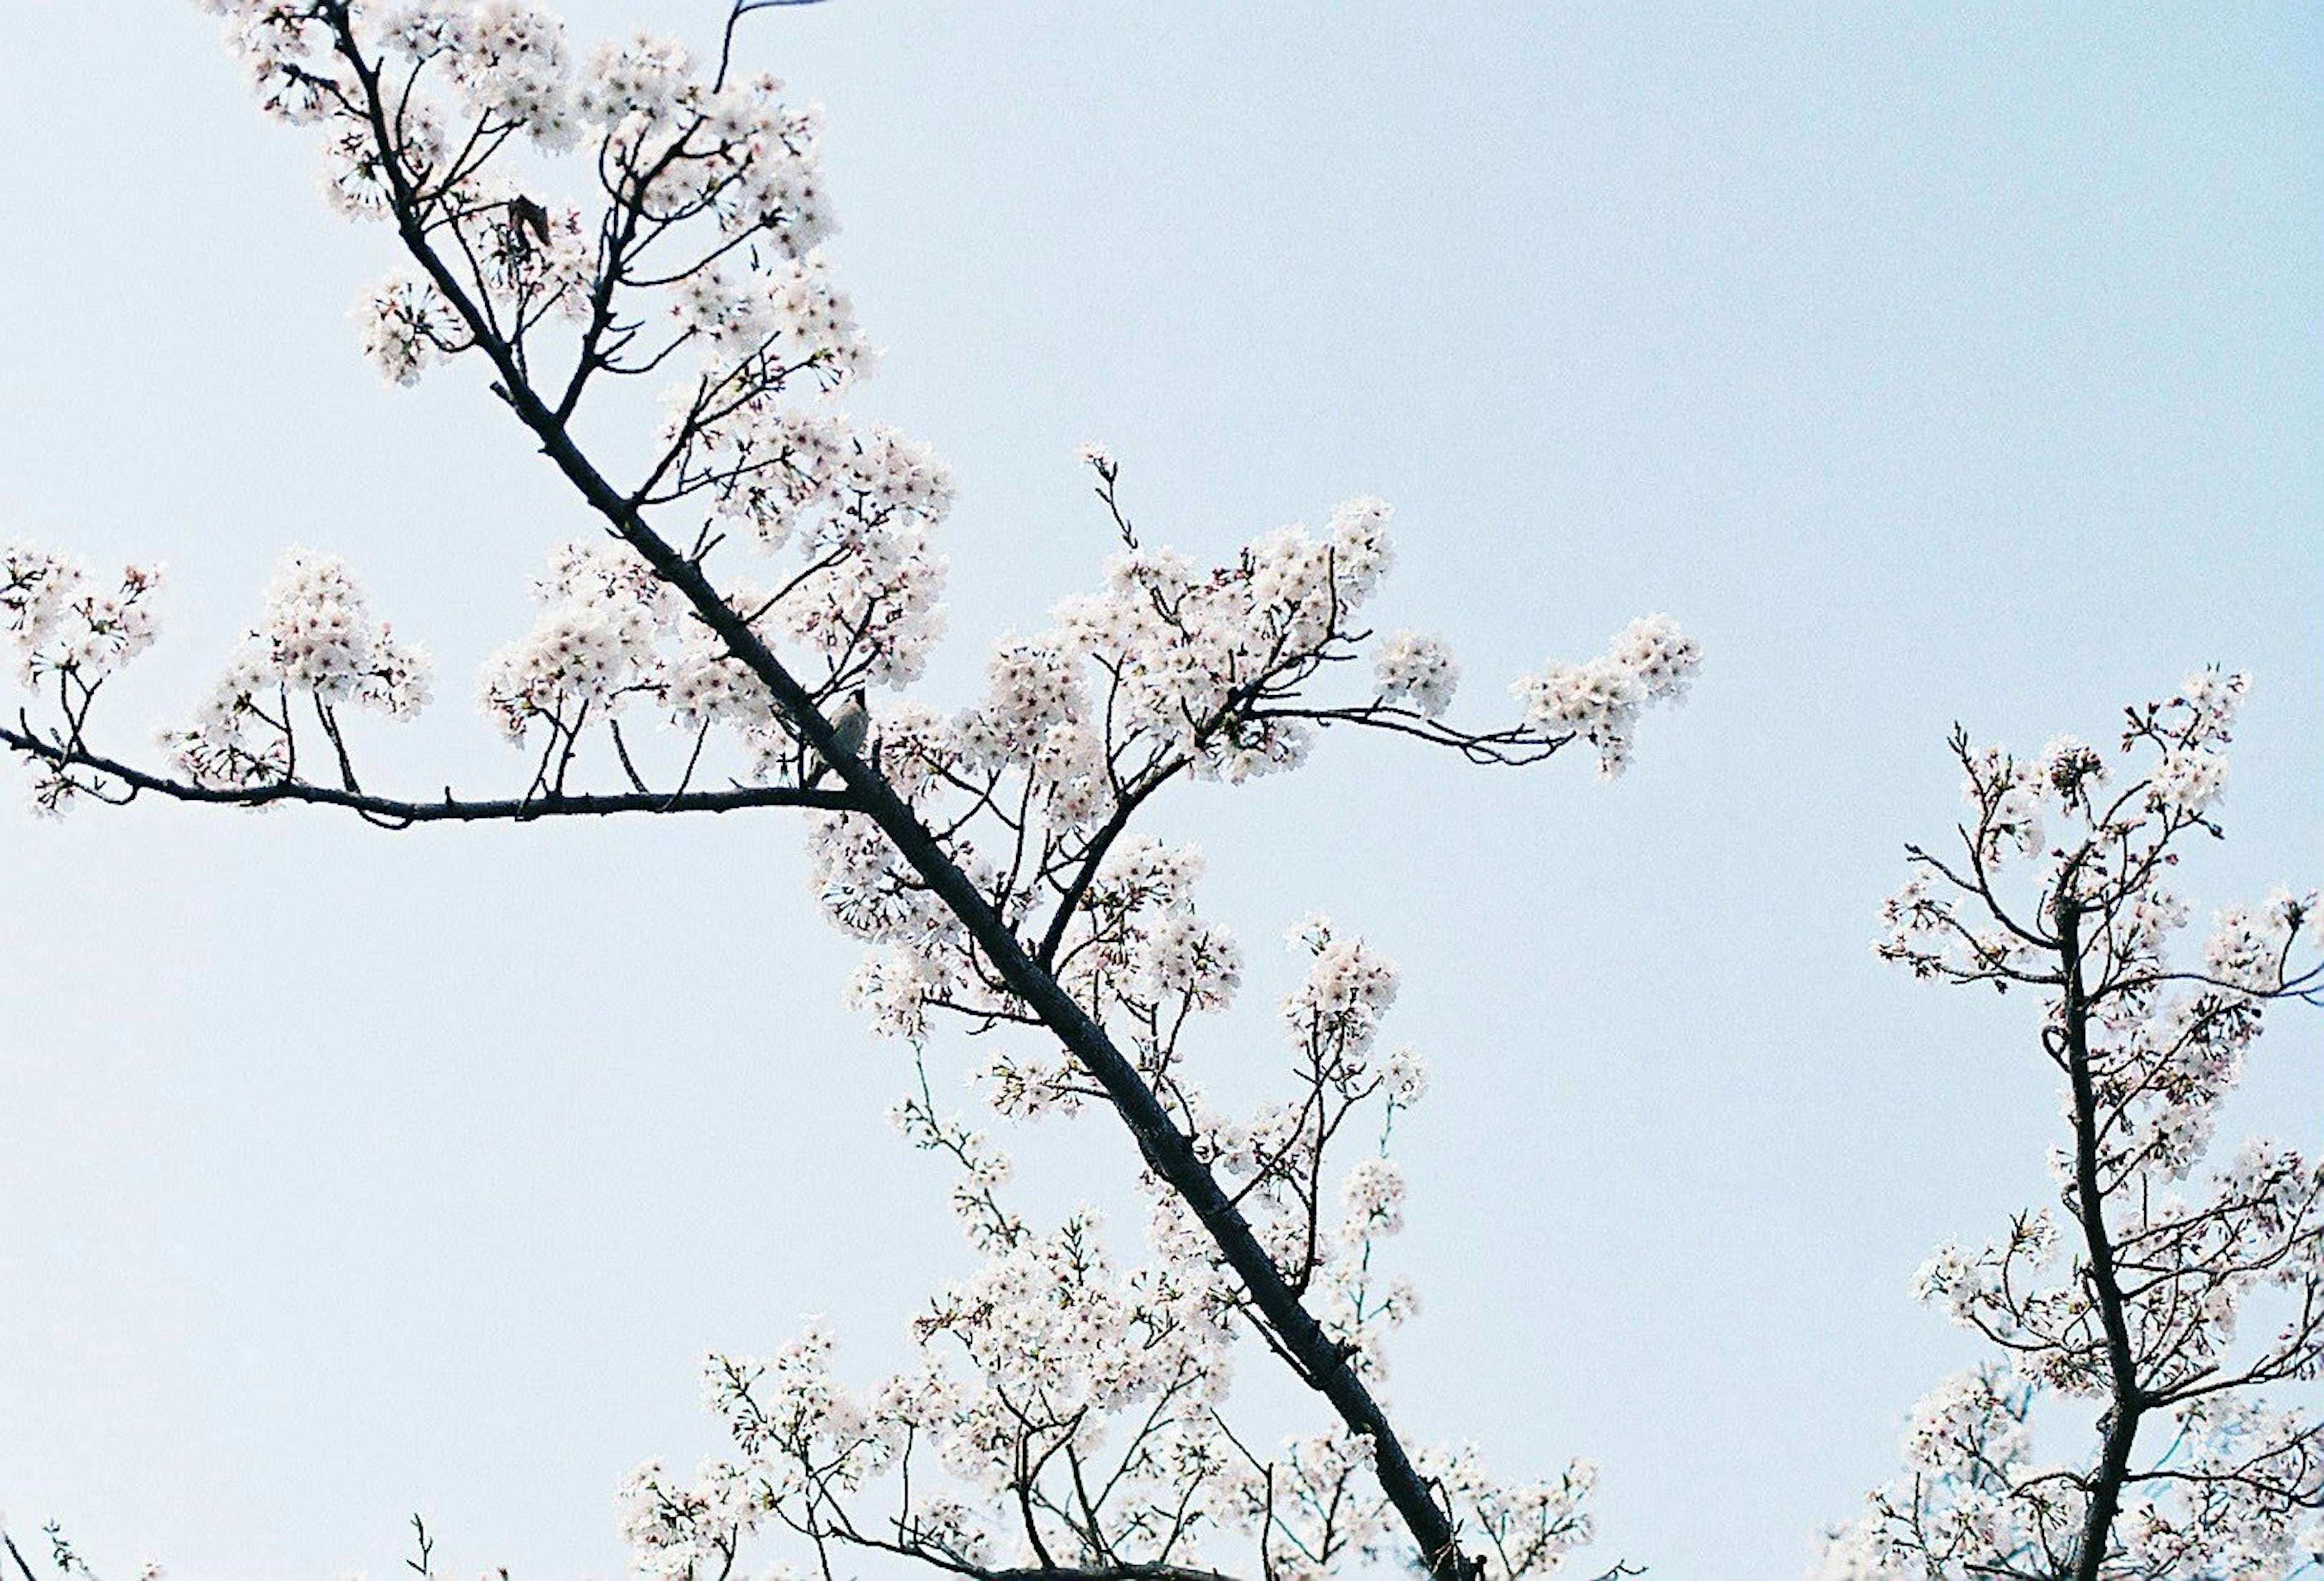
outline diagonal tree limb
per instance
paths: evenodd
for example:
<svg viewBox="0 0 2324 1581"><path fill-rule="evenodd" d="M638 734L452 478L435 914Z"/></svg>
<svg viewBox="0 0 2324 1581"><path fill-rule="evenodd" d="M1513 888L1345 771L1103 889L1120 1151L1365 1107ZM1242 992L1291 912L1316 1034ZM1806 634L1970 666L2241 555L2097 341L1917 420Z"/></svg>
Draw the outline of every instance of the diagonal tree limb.
<svg viewBox="0 0 2324 1581"><path fill-rule="evenodd" d="M601 475L549 409L521 378L504 345L485 344L503 376L500 392L551 460L615 532L688 601L696 614L771 693L800 735L828 764L902 857L955 915L1010 989L1030 1008L1104 1089L1149 1166L1195 1213L1306 1383L1327 1399L1349 1428L1370 1441L1382 1488L1412 1534L1434 1573L1446 1581L1472 1581L1477 1567L1459 1550L1450 1518L1435 1501L1376 1400L1349 1365L1349 1349L1329 1337L1288 1285L1220 1183L1136 1070L1087 1012L1031 954L881 774L844 745L807 692L695 565L656 532L633 506ZM449 295L460 288L414 227L406 226L406 241Z"/></svg>
<svg viewBox="0 0 2324 1581"><path fill-rule="evenodd" d="M389 127L378 70L363 54L342 10L337 20L339 51L359 79L372 135L383 153L397 227L406 249L463 320L498 374L494 391L539 441L541 450L620 538L643 558L772 694L799 737L826 762L899 852L959 920L1002 979L1102 1087L1150 1168L1192 1209L1307 1384L1323 1395L1350 1429L1368 1442L1380 1485L1439 1581L1475 1581L1480 1567L1460 1549L1452 1519L1416 1467L1384 1411L1350 1364L1350 1348L1331 1337L1290 1287L1214 1175L1132 1065L1093 1017L1033 956L881 772L843 743L812 696L694 562L654 530L635 501L613 487L576 444L562 418L532 387L521 360L430 242Z"/></svg>

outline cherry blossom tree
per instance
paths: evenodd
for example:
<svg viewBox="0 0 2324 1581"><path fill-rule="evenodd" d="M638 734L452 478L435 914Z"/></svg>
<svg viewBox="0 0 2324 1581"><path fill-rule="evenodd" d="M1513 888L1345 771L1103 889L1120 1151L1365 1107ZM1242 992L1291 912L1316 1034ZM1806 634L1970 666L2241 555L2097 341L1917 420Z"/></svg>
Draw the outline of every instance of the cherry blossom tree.
<svg viewBox="0 0 2324 1581"><path fill-rule="evenodd" d="M329 554L291 551L221 675L144 757L119 747L99 697L154 641L161 577L23 545L0 548L0 612L28 698L0 728L42 813L152 796L248 810L305 803L381 825L796 811L826 919L865 946L848 998L908 1056L896 1130L951 1172L955 1217L983 1263L912 1318L913 1361L889 1377L850 1379L816 1325L766 1355L708 1357L703 1384L729 1448L691 1472L648 1461L617 1490L618 1521L640 1574L706 1579L766 1562L829 1576L892 1563L969 1577L1314 1578L1389 1560L1466 1581L1561 1573L1591 1537L1590 1463L1508 1482L1473 1447L1413 1444L1389 1415L1390 1339L1417 1299L1392 1266L1407 1189L1393 1144L1428 1080L1419 1056L1383 1038L1398 974L1352 930L1312 915L1287 931L1304 980L1277 1007L1281 1085L1254 1108L1213 1100L1203 1078L1244 974L1242 947L1201 904L1202 856L1154 826L1166 790L1296 769L1327 731L1386 732L1482 766L1529 767L1581 742L1618 776L1646 709L1685 694L1701 654L1666 617L1635 620L1599 656L1517 678L1499 722L1455 722L1459 666L1435 636L1373 627L1367 611L1394 564L1388 507L1360 498L1202 565L1140 533L1114 456L1084 450L1097 508L1119 546L1094 590L1059 602L1048 630L993 643L980 700L947 712L914 695L941 638L951 475L927 446L843 408L875 360L834 267L816 115L738 64L743 19L791 0L733 0L713 53L651 34L581 52L531 0L209 0L266 113L319 140L332 207L376 225L397 267L357 299L360 350L394 384L472 370L601 528L549 555L533 625L485 663L475 695L519 767L485 795L392 792L362 768L368 713L407 721L433 700L430 659ZM2297 1576L2323 1537L2324 1430L2282 1397L2324 1370L2324 1170L2271 1141L2213 1160L2211 1130L2271 1003L2324 997L2324 914L2312 893L2224 909L2195 957L2176 947L2193 915L2165 881L2215 821L2242 677L2206 670L2127 716L2125 771L2067 737L2030 759L1954 740L1971 807L1956 852L1916 849L1879 948L1922 978L2027 990L2064 1092L2056 1208L2026 1210L1990 1245L1940 1249L1920 1288L1995 1353L1914 1411L1903 1471L1824 1545L1824 1577L2211 1578ZM1006 1131L1110 1114L1139 1150L1135 1235L1085 1208L1048 1218L1014 1189ZM1233 1384L1245 1359L1278 1368L1314 1398L1307 1430L1273 1437ZM19 1576L89 1574L69 1540L5 1546ZM973 1120L936 1096L965 1073L983 1098ZM432 1537L415 1521L417 1574L436 1575ZM634 391L661 403L641 433Z"/></svg>
<svg viewBox="0 0 2324 1581"><path fill-rule="evenodd" d="M2207 668L2189 676L2176 695L2128 710L2119 784L2105 753L2065 735L2032 758L1952 738L1970 810L1951 851L1910 848L1912 876L1885 908L1880 955L1938 982L2029 990L2039 1009L2037 1047L2062 1079L2061 1137L2050 1154L2059 1202L2017 1213L2004 1235L1980 1247L1941 1246L1918 1274L1919 1293L1992 1347L1993 1357L1946 1381L1912 1412L1902 1476L1873 1494L1860 1520L1833 1536L1819 1573L1830 1581L2005 1577L2033 1581L2261 1581L2324 1567L2324 1424L2265 1393L2324 1373L2324 1167L2275 1140L2248 1139L2223 1160L2212 1157L2215 1124L2273 1001L2324 1002L2324 913L2313 890L2222 907L2194 959L2173 948L2193 918L2171 880L2188 844L2218 835L2227 741L2247 678ZM2061 1460L2036 1453L2036 1428L2080 1446Z"/></svg>
<svg viewBox="0 0 2324 1581"><path fill-rule="evenodd" d="M328 554L292 551L219 679L143 762L99 733L107 683L153 641L158 574L133 566L115 579L30 546L0 554L0 607L30 698L0 738L29 768L37 810L160 796L245 809L309 803L397 830L420 823L798 810L825 914L867 949L849 993L876 1029L908 1044L916 1077L892 1117L906 1139L950 1164L960 1223L987 1262L914 1319L915 1365L868 1385L843 1380L819 1328L763 1357L713 1356L705 1385L733 1448L691 1475L646 1464L619 1493L620 1522L641 1574L708 1578L767 1555L828 1575L881 1556L987 1581L1023 1575L1318 1576L1395 1555L1449 1581L1557 1572L1591 1535L1586 1461L1535 1482L1495 1478L1476 1448L1410 1446L1375 1393L1413 1294L1381 1251L1403 1220L1393 1126L1425 1087L1419 1059L1380 1041L1397 973L1356 935L1319 916L1291 930L1307 974L1279 1008L1290 1082L1250 1113L1213 1103L1197 1071L1203 1025L1237 995L1240 947L1199 905L1200 855L1146 827L1162 792L1192 778L1237 783L1299 767L1325 731L1387 732L1481 765L1527 766L1585 742L1607 776L1622 770L1643 711L1685 694L1700 653L1666 617L1635 620L1598 657L1518 678L1504 723L1452 723L1458 666L1434 636L1372 630L1365 612L1393 561L1387 505L1360 498L1207 566L1140 538L1104 451L1084 453L1119 548L1097 590L1059 602L1050 630L995 643L981 702L946 713L911 696L941 632L949 473L926 446L839 406L874 360L832 262L816 115L737 63L739 23L777 0L733 0L714 54L653 34L576 54L554 14L530 0L209 0L265 111L320 142L329 201L401 259L357 304L361 348L387 380L410 386L449 363L475 370L603 529L549 556L534 624L484 666L477 701L523 765L503 795L394 795L361 770L364 713L408 720L432 698L430 661ZM1044 1223L1012 1197L1004 1148L937 1100L929 1068L972 1034L995 1123L1106 1111L1128 1128L1143 1159L1144 1245L1116 1238L1088 1211ZM1230 1399L1237 1355L1260 1347L1328 1408L1314 1430L1262 1443ZM640 381L661 401L644 444L619 420ZM87 1569L59 1535L54 1567Z"/></svg>

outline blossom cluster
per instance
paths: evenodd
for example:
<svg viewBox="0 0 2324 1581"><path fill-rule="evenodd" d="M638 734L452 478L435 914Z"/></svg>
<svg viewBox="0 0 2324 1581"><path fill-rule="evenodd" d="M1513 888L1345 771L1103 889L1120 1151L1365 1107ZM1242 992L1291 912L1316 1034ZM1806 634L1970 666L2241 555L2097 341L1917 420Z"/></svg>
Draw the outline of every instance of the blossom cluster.
<svg viewBox="0 0 2324 1581"><path fill-rule="evenodd" d="M1126 731L1148 735L1159 749L1191 760L1197 774L1234 782L1304 762L1314 735L1309 722L1269 713L1262 701L1286 694L1317 665L1392 563L1388 506L1375 499L1355 499L1339 505L1321 535L1294 526L1259 537L1231 564L1205 573L1171 550L1130 549L1110 563L1103 592L1066 601L1057 608L1059 654L1094 663L1107 676L1109 695Z"/></svg>
<svg viewBox="0 0 2324 1581"><path fill-rule="evenodd" d="M401 386L417 385L425 371L470 344L449 307L430 283L399 272L364 289L351 311L357 324L362 354L385 378Z"/></svg>
<svg viewBox="0 0 2324 1581"><path fill-rule="evenodd" d="M479 680L479 700L486 715L507 739L520 742L537 722L556 731L576 730L592 711L610 719L632 693L658 691L661 639L677 620L677 597L643 561L616 544L565 544L552 553L549 573L536 581L533 592L541 611L530 631L488 658Z"/></svg>
<svg viewBox="0 0 2324 1581"><path fill-rule="evenodd" d="M39 698L44 722L36 726L28 712L18 717L48 749L26 753L32 770L28 804L37 814L60 816L84 793L108 795L109 776L71 760L85 754L85 734L98 694L119 668L151 645L156 633L153 600L161 580L157 568L125 566L116 585L108 586L78 560L19 544L0 546L0 629L14 651L17 676Z"/></svg>
<svg viewBox="0 0 2324 1581"><path fill-rule="evenodd" d="M1632 758L1637 718L1648 704L1683 700L1701 666L1701 648L1665 614L1635 620L1612 639L1606 653L1578 666L1552 662L1541 675L1518 680L1511 690L1525 704L1526 720L1549 730L1585 740L1598 749L1601 774L1609 777L1620 774Z"/></svg>
<svg viewBox="0 0 2324 1581"><path fill-rule="evenodd" d="M338 711L349 705L406 720L428 704L432 674L425 650L401 641L388 623L373 618L367 599L342 559L294 549L284 557L268 590L263 615L230 657L225 673L188 725L161 731L161 742L177 768L197 785L237 786L290 779L297 773L298 712L309 706L335 749L342 773L353 776L338 722Z"/></svg>
<svg viewBox="0 0 2324 1581"><path fill-rule="evenodd" d="M1396 632L1382 639L1374 653L1376 692L1383 702L1406 704L1426 718L1438 718L1451 706L1459 683L1459 666L1443 641L1430 634L1407 630Z"/></svg>
<svg viewBox="0 0 2324 1581"><path fill-rule="evenodd" d="M262 106L285 121L322 131L327 196L349 216L392 218L416 228L459 273L396 274L357 301L364 349L391 380L414 383L429 364L493 341L516 348L551 321L582 336L581 375L659 367L678 344L700 348L710 408L761 400L804 369L827 386L867 366L872 354L819 248L834 226L819 162L820 113L788 105L778 79L706 71L680 39L643 32L576 58L558 16L532 0L404 0L398 4L320 5L312 0L203 0L245 64ZM596 189L584 206L542 199L516 174L519 148L542 156L591 152ZM656 320L668 338L648 349Z"/></svg>
<svg viewBox="0 0 2324 1581"><path fill-rule="evenodd" d="M54 677L80 691L96 687L152 644L156 632L152 598L161 580L158 569L134 565L124 568L116 585L105 585L84 563L18 544L0 547L0 613L24 685L36 688Z"/></svg>

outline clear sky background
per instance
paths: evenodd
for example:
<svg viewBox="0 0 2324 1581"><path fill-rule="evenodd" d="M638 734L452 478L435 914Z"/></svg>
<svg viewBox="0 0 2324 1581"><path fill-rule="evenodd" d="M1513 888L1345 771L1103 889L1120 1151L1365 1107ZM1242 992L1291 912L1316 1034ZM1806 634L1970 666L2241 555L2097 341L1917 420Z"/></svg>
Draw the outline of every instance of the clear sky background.
<svg viewBox="0 0 2324 1581"><path fill-rule="evenodd" d="M1201 1054L1239 1081L1272 1069L1280 928L1314 905L1366 933L1408 971L1392 1028L1432 1056L1436 1085L1407 1132L1415 1200L1397 1257L1425 1295L1389 1393L1415 1438L1475 1437L1512 1474L1600 1458L1602 1546L1676 1581L1786 1576L1894 1465L1904 1411L1971 1349L1906 1290L1926 1250L2043 1198L2054 1105L2024 1006L1917 986L1871 959L1874 906L1960 809L1948 724L2033 749L2060 729L2106 740L2120 708L2213 658L2255 671L2219 850L2184 877L2205 904L2324 872L2324 38L2313 8L917 5L839 0L754 25L748 52L828 105L842 262L887 365L855 406L930 439L956 467L952 629L931 692L964 695L990 637L1093 581L1108 539L1071 450L1107 442L1148 532L1204 557L1362 491L1397 502L1402 557L1379 615L1452 637L1483 718L1520 668L1591 652L1630 615L1668 609L1709 648L1694 703L1648 721L1632 774L1601 786L1580 757L1507 777L1370 740L1328 740L1306 773L1167 803L1152 827L1210 850L1209 900L1250 951L1244 1014ZM609 1494L630 1465L714 1447L693 1379L705 1347L766 1348L825 1311L860 1379L896 1359L908 1310L967 1260L942 1208L946 1178L884 1130L904 1070L838 1004L853 949L816 918L787 817L385 833L313 813L253 817L145 804L50 825L0 813L0 1507L19 1533L53 1514L119 1570L151 1553L189 1581L388 1574L417 1508L460 1573L503 1562L527 1579L619 1571ZM529 620L523 581L585 519L463 365L398 391L360 361L347 306L389 262L387 237L324 212L306 139L264 124L191 6L12 0L0 22L0 536L171 567L167 627L112 716L123 748L192 705L291 543L349 555L386 616L434 648L444 703L415 728L364 735L382 781L484 790L522 774L466 704L475 664ZM2281 1015L2230 1124L2324 1145L2324 1017ZM1018 1143L1049 1205L1108 1191L1130 1158L1100 1116ZM707 30L715 0L574 4L582 38L647 20Z"/></svg>

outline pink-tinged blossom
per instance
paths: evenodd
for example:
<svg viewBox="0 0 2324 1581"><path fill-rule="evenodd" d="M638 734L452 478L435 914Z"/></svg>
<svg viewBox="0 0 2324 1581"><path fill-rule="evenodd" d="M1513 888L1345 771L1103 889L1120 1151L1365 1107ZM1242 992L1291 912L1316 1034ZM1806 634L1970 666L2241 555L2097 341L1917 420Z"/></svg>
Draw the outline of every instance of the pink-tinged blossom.
<svg viewBox="0 0 2324 1581"><path fill-rule="evenodd" d="M18 675L25 686L38 688L53 676L82 689L98 685L151 645L157 632L153 601L161 579L158 567L124 566L115 586L100 584L84 563L17 544L0 547L0 627L15 650Z"/></svg>
<svg viewBox="0 0 2324 1581"><path fill-rule="evenodd" d="M293 549L281 563L268 593L263 615L229 657L226 669L189 726L162 731L160 740L179 769L198 784L245 787L289 777L294 772L297 713L309 707L320 712L327 733L338 737L337 711L347 706L407 720L430 701L433 673L425 651L397 638L389 623L374 619L367 598L342 559Z"/></svg>

